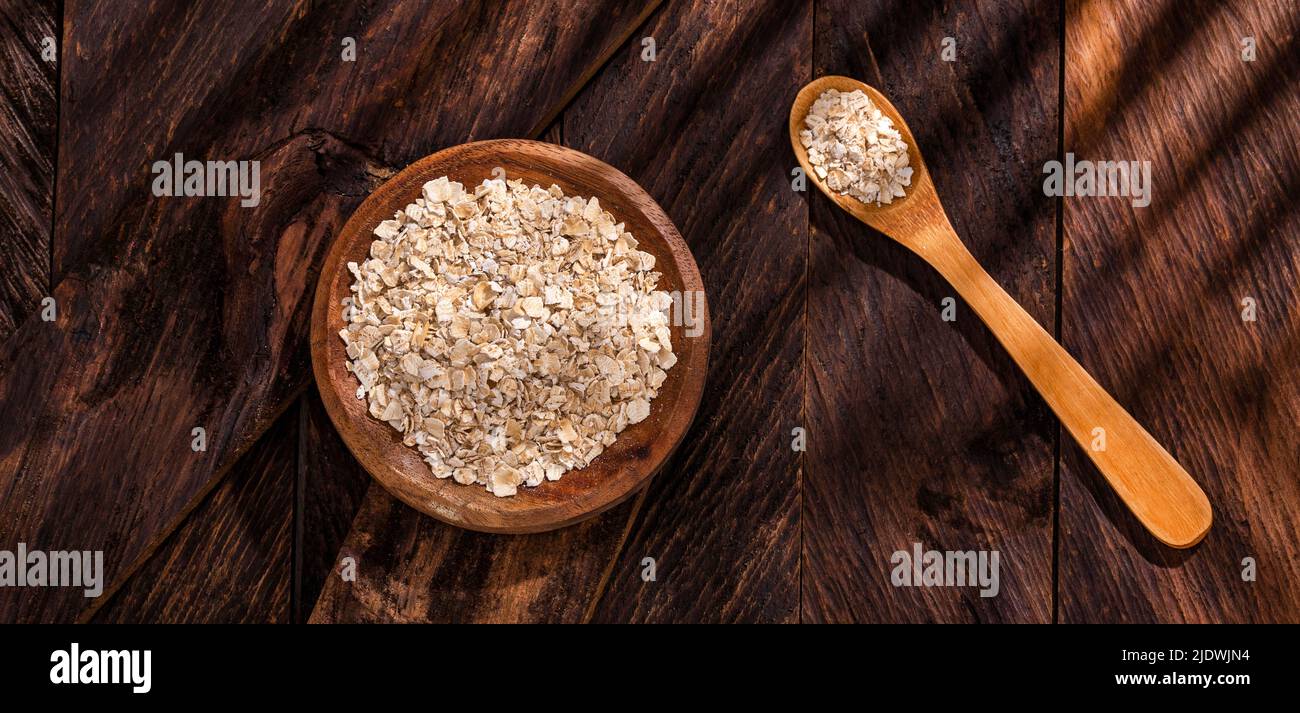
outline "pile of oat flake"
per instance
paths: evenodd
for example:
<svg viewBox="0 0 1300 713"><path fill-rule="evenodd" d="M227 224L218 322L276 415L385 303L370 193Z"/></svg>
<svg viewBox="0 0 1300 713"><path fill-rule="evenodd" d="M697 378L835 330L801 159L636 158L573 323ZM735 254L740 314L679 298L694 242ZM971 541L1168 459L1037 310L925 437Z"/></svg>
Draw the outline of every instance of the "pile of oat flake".
<svg viewBox="0 0 1300 713"><path fill-rule="evenodd" d="M499 497L514 495L520 486L535 486L590 463L628 426L648 418L651 403L676 360L669 335L670 294L659 290L654 256L639 249L636 239L594 198L566 196L559 187L527 186L519 181L487 180L470 191L445 177L424 184L421 197L375 229L367 261L347 264L355 280L343 305L347 368L358 380L357 398L368 400L369 414L400 431L405 445L418 449L436 477L483 486Z"/></svg>
<svg viewBox="0 0 1300 713"><path fill-rule="evenodd" d="M904 187L910 185L913 170L909 165L908 147L890 118L884 115L866 94L860 90L846 92L830 89L820 95L810 108L804 120L806 128L800 132L800 140L817 175L832 190L866 203L887 204L905 195Z"/></svg>

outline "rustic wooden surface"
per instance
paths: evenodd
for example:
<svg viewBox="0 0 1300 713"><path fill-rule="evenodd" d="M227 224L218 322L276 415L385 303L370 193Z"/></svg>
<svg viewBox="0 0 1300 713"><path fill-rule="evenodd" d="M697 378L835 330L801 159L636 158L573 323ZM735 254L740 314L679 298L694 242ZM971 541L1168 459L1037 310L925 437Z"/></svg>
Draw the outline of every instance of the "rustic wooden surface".
<svg viewBox="0 0 1300 713"><path fill-rule="evenodd" d="M522 133L561 108L646 9L607 3L537 5L526 15L486 1L433 12L410 4L330 8L283 3L256 9L166 3L113 6L69 3L65 10L69 50L64 59L59 191L54 254L62 321L57 328L28 320L0 349L1 488L11 513L0 522L0 548L24 542L61 542L106 549L106 567L113 580L131 571L305 387L306 310L322 250L357 203L392 166L401 166L439 147L470 139ZM178 151L201 158L261 158L265 196L254 210L220 199L150 199L148 162ZM59 620L73 616L72 590L0 590L0 620ZM535 71L497 75L472 71L482 57L505 56ZM337 36L359 37L357 63L341 62ZM148 67L149 71L125 72L111 87L100 79L103 66ZM207 428L207 452L190 453L191 428ZM472 105L478 110L454 117L427 107ZM223 68L201 82L191 75L196 67ZM606 18L597 28L574 20L591 15Z"/></svg>
<svg viewBox="0 0 1300 713"><path fill-rule="evenodd" d="M97 622L197 622L212 623L305 621L321 591L371 480L337 437L313 387L233 466L216 490L201 503L135 573L82 614L81 619Z"/></svg>
<svg viewBox="0 0 1300 713"><path fill-rule="evenodd" d="M0 92L5 100L0 105L0 338L8 337L22 320L35 313L42 298L49 294L50 242L53 198L55 135L57 127L56 106L57 64L44 57L46 37L56 42L59 37L55 19L58 8L57 0L6 0L0 4Z"/></svg>
<svg viewBox="0 0 1300 713"><path fill-rule="evenodd" d="M230 473L121 588L94 601L95 611L84 614L83 619L98 623L282 623L290 621L293 547L292 528L297 454L295 436L298 424L295 407L287 417L280 420L231 468Z"/></svg>
<svg viewBox="0 0 1300 713"><path fill-rule="evenodd" d="M463 530L422 515L375 486L367 494L347 540L340 550L309 621L315 623L398 622L449 623L576 623L588 619L590 603L603 586L610 563L625 535L626 523L644 499L644 494L577 525L555 531L507 537ZM345 557L355 562L355 581L342 577Z"/></svg>
<svg viewBox="0 0 1300 713"><path fill-rule="evenodd" d="M334 430L314 386L298 403L298 422L295 434L298 441L298 476L296 482L294 540L295 571L293 605L293 621L305 622L327 582L329 574L334 568L338 554L372 481L368 475L352 456Z"/></svg>
<svg viewBox="0 0 1300 713"><path fill-rule="evenodd" d="M709 381L695 426L671 466L656 478L612 567L609 583L592 609L593 621L794 621L798 619L799 460L790 446L790 430L799 423L803 386L800 376L804 326L804 282L807 235L806 207L788 183L791 162L781 130L783 107L811 71L811 4L778 1L736 2L674 3L653 19L645 34L656 39L659 54L653 64L626 53L582 94L565 115L565 143L619 167L642 184L659 201L687 239L703 272L714 324ZM645 557L655 559L656 580L642 581Z"/></svg>
<svg viewBox="0 0 1300 713"><path fill-rule="evenodd" d="M215 3L65 4L63 64L4 77L6 95L38 75L59 79L57 197L27 152L22 214L54 210L53 243L35 231L2 236L36 255L0 301L14 332L0 347L0 546L104 547L115 593L88 613L79 592L0 589L0 620L288 620L351 621L1300 621L1295 530L1300 529L1297 238L1297 33L1300 10L1294 3L1055 2L580 2L321 5L288 1L234 11ZM540 136L592 154L634 177L667 211L696 253L715 318L711 377L692 433L646 494L573 529L510 539L467 533L422 517L367 482L305 391L305 308L323 249L361 199L391 172L446 145L499 136ZM851 74L882 88L908 117L957 231L986 266L1203 483L1219 517L1206 543L1184 554L1158 547L1125 512L985 329L959 301L955 323L940 320L944 283L909 253L834 211L823 197L792 192L784 119L797 87L821 73ZM264 202L244 211L220 199L156 199L148 193L148 163L180 151L190 158L261 158ZM1133 210L1123 198L1050 199L1042 193L1042 163L1069 149L1083 158L1151 159L1156 179L1152 207ZM889 587L889 554L917 542L936 549L998 548L1003 556L1001 593ZM6 137L54 134L46 108L2 117ZM52 280L62 319L54 326L29 317ZM4 3L5 18L39 16L56 28L53 6ZM1239 61L1242 35L1257 37L1258 61ZM190 428L208 428L208 451L190 452ZM357 38L358 62L339 61L343 36ZM1242 297L1258 301L1259 321L1241 322ZM288 580L247 562L288 562ZM1258 582L1241 581L1242 558L1257 559ZM939 61L943 37L956 38L956 62ZM790 449L794 427L807 428L808 452ZM337 576L344 556L356 559L356 582ZM655 38L657 61L641 61L642 37ZM656 581L642 581L643 557L656 559Z"/></svg>
<svg viewBox="0 0 1300 713"><path fill-rule="evenodd" d="M809 334L807 356L809 448L804 462L803 611L805 621L1051 621L1053 462L1057 423L991 334L938 274L911 252L858 222L810 186ZM1057 152L1058 23L1050 4L1012 1L940 7L917 3L818 2L816 74L858 77L885 93L908 121L954 228L985 268L1050 332L1053 322L1055 287L1055 206L1038 185L1041 165ZM969 588L895 588L890 582L892 552L911 551L914 542L935 550L996 549L1003 562L1000 594L985 599ZM943 62L939 52L945 35L956 39L956 62ZM957 300L954 322L941 320L945 297Z"/></svg>
<svg viewBox="0 0 1300 713"><path fill-rule="evenodd" d="M1061 621L1300 621L1300 526L1300 216L1294 208L1300 175L1296 128L1300 123L1300 5L1290 2L1188 4L1169 1L1067 4L1066 147L1081 159L1109 158L1152 162L1152 205L1135 209L1125 198L1083 198L1066 201L1062 328L1066 344L1201 483L1215 509L1215 523L1205 541L1191 553L1163 549L1133 523L1080 452L1065 448L1061 462L1060 611ZM1242 37L1256 38L1256 61L1242 61ZM1244 297L1257 302L1257 322L1242 321ZM1244 558L1257 562L1257 581L1243 581Z"/></svg>

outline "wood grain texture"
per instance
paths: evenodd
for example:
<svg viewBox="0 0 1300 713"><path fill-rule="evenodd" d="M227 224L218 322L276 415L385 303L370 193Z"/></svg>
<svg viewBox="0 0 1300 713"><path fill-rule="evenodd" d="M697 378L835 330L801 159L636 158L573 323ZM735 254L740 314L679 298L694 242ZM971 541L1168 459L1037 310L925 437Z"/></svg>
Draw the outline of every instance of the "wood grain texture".
<svg viewBox="0 0 1300 713"><path fill-rule="evenodd" d="M62 161L60 190L68 195L59 222L82 227L78 234L101 235L133 214L121 207L147 190L148 175L138 167L183 150L194 158L244 158L270 143L315 128L324 128L365 149L378 163L399 168L444 146L476 140L539 134L622 39L658 2L541 0L522 10L489 0L456 0L426 4L399 2L323 4L302 1L273 3L253 11L217 3L139 3L129 15L69 4L76 60L97 66L150 67L150 72L122 72L127 85L101 82L88 72L67 72L63 146L70 159L94 155L107 167L131 171L105 183L100 172L78 172ZM85 260L93 259L104 240L60 241L56 255L56 277ZM341 60L344 37L356 39L356 62Z"/></svg>
<svg viewBox="0 0 1300 713"><path fill-rule="evenodd" d="M1052 608L1052 524L1055 421L1014 364L965 303L957 301L955 322L942 321L943 299L958 295L936 272L905 248L859 223L810 186L811 234L808 304L808 448L804 468L803 617L805 621L959 622L964 621L1050 621ZM1010 1L946 7L921 3L817 2L815 75L839 74L859 78L881 90L908 120L956 232L996 279L1049 331L1053 323L1055 235L1053 201L1042 194L1036 175L1057 150L1057 11L1048 4ZM891 586L892 554L916 544L935 550L998 550L1002 583L997 597L983 598L972 588L904 588ZM941 61L942 38L956 38L956 62Z"/></svg>
<svg viewBox="0 0 1300 713"><path fill-rule="evenodd" d="M644 493L602 514L570 527L542 533L504 536L468 531L440 522L409 508L377 486L370 489L309 621L315 623L413 622L430 623L575 623L583 620L607 573L609 562L617 551L629 517L644 498ZM355 561L356 581L346 581L340 576L342 559L347 556Z"/></svg>
<svg viewBox="0 0 1300 713"><path fill-rule="evenodd" d="M296 406L258 441L176 531L170 535L135 574L115 592L106 594L88 620L97 623L287 623L290 619L293 497L297 455L297 410Z"/></svg>
<svg viewBox="0 0 1300 713"><path fill-rule="evenodd" d="M1215 525L1200 546L1186 553L1161 547L1136 525L1111 494L1099 486L1098 473L1073 446L1063 449L1061 474L1060 611L1061 621L1219 622L1300 621L1300 552L1294 538L1300 526L1300 442L1295 435L1300 413L1300 225L1293 199L1300 184L1300 153L1293 135L1300 118L1300 10L1294 3L1132 2L1067 3L1066 148L1080 159L1151 161L1152 205L1136 209L1126 197L1066 198L1062 330L1065 343L1202 484L1216 511ZM1243 561L1248 556L1258 563L1258 581L1242 581ZM1256 39L1257 61L1242 61L1242 37ZM1242 321L1243 298L1257 302L1257 322Z"/></svg>
<svg viewBox="0 0 1300 713"><path fill-rule="evenodd" d="M293 622L305 622L319 597L372 480L348 450L333 428L316 391L313 387L300 399L297 407L281 419L297 416L298 458L298 474L295 499L295 565Z"/></svg>
<svg viewBox="0 0 1300 713"><path fill-rule="evenodd" d="M0 104L0 340L9 336L23 319L34 313L49 289L50 242L54 181L54 155L56 135L56 64L42 57L45 39L58 40L58 3L54 0L6 0L0 4L0 93L4 99Z"/></svg>
<svg viewBox="0 0 1300 713"><path fill-rule="evenodd" d="M653 255L658 289L677 295L703 295L703 281L686 243L660 207L635 182L611 166L580 152L540 141L503 139L456 145L416 161L376 189L354 213L331 246L323 266L312 315L311 349L313 369L320 395L334 425L360 463L384 488L407 504L442 521L476 531L515 534L546 531L573 524L615 506L646 485L681 442L697 410L706 375L710 336L709 313L704 299L693 303L691 324L676 319L670 326L676 363L668 372L644 420L627 427L593 462L559 479L503 499L480 487L467 487L451 480L447 471L436 477L418 451L404 444L400 433L371 416L367 401L357 398L358 378L347 369L347 349L338 335L347 325L338 306L351 297L354 278L347 265L365 261L371 253L375 227L406 207L429 181L450 176L471 189L499 172L528 186L556 186L568 196L594 196L639 243L638 249Z"/></svg>
<svg viewBox="0 0 1300 713"><path fill-rule="evenodd" d="M297 544L298 620L322 590L312 621L1050 621L1055 420L963 302L952 325L938 318L950 288L916 257L838 213L822 196L791 193L784 114L796 89L813 76L840 72L878 85L910 119L955 228L994 277L1050 330L1060 268L1064 344L1205 486L1218 517L1209 539L1186 554L1161 547L1140 529L1072 442L1061 443L1058 612L1061 621L1300 621L1300 482L1300 328L1297 121L1300 117L1300 11L1294 2L1069 1L1063 29L1055 1L907 2L664 2L645 29L624 40L656 2L380 3L66 3L61 127L36 106L53 106L53 67L31 64L30 14L54 16L54 3L0 2L0 47L6 62L0 136L0 215L37 228L0 233L1 261L25 267L0 275L0 547L103 548L119 588L96 620L285 620L280 574L239 562L283 562L285 541ZM476 139L533 134L595 76L565 115L566 143L609 162L642 184L676 222L698 257L716 319L711 383L693 432L649 493L574 528L528 537L479 536L436 523L367 484L330 426L292 409L306 385L305 301L325 246L361 199L390 172L441 147ZM1064 264L1055 263L1054 201L1042 195L1042 164L1055 156L1058 119L1078 158L1152 160L1154 204L1139 210L1120 197L1065 200ZM147 164L179 151L194 159L263 159L263 206L244 212L219 199L153 199ZM969 590L890 588L888 555L917 541L936 549L998 548L1003 558L1001 595L983 600ZM87 602L77 592L0 590L0 621L71 620ZM294 534L267 513L283 502L282 450L266 434L300 423L299 517ZM55 246L40 181L60 130ZM62 321L24 320L47 289L51 249ZM341 553L358 558L358 582L336 576L342 528L357 513ZM1059 33L1066 32L1065 117L1057 117ZM208 427L208 452L189 451L192 426ZM809 452L789 451L792 427L808 428ZM357 38L358 62L340 62L341 38ZM642 34L656 38L657 62L640 61ZM944 36L956 38L957 62L938 61ZM1257 39L1258 60L1241 62L1241 37ZM643 556L657 558L657 582L641 581ZM1258 582L1241 581L1242 558L1257 560ZM1242 322L1243 297L1256 300L1258 321Z"/></svg>
<svg viewBox="0 0 1300 713"><path fill-rule="evenodd" d="M637 21L643 5L556 2L517 14L496 3L470 2L434 10L406 3L333 7L305 3L223 9L219 4L140 3L124 7L70 3L59 176L55 293L66 320L56 329L29 321L0 348L0 506L0 548L22 541L48 547L103 547L110 579L132 570L305 386L306 307L324 247L363 196L396 167L441 146L471 139L522 133L555 112L608 55L610 38ZM263 197L258 208L242 209L232 199L153 199L148 163L178 152L197 159L261 159ZM0 591L0 621L70 619L81 604L66 592ZM358 62L341 62L339 37L358 37ZM189 451L191 427L208 429L207 452ZM100 82L103 66L113 66L123 82ZM479 71L485 57L498 71ZM450 111L472 103L479 111Z"/></svg>
<svg viewBox="0 0 1300 713"><path fill-rule="evenodd" d="M0 435L5 518L0 521L1 542L77 543L78 548L103 549L110 581L144 556L235 459L296 395L306 368L306 308L312 267L297 260L318 258L323 244L369 185L365 158L328 135L308 135L285 143L262 157L263 168L287 189L254 212L220 216L230 241L208 232L207 240L183 240L174 232L164 269L150 271L148 255L133 255L111 268L97 268L85 279L67 278L55 292L63 314L59 329L27 329L44 323L29 321L0 353L0 418L6 425ZM59 619L76 615L61 592L6 592L0 593L0 619ZM159 208L159 225L187 225L172 202ZM281 236L277 245L250 243L246 236L264 231ZM206 451L192 451L192 428L206 429ZM227 260L243 269L227 271Z"/></svg>
<svg viewBox="0 0 1300 713"><path fill-rule="evenodd" d="M812 3L775 1L682 3L667 5L644 32L656 40L656 61L644 62L636 52L619 57L575 102L565 116L566 143L612 164L638 181L666 210L688 242L704 276L714 324L708 386L695 424L675 458L653 482L611 571L608 586L592 610L593 621L795 621L799 614L799 459L791 447L791 429L800 424L807 213L802 199L789 188L792 163L784 133L783 110L810 73ZM642 580L645 557L656 560L656 580Z"/></svg>

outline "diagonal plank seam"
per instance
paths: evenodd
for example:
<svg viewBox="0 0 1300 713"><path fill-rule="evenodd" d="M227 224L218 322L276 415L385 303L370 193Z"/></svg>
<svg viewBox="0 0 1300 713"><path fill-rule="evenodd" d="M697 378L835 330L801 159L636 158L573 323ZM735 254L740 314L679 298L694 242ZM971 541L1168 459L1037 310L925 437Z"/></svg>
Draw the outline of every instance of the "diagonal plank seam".
<svg viewBox="0 0 1300 713"><path fill-rule="evenodd" d="M111 583L104 587L104 591L87 606L76 619L76 623L89 623L93 618L155 553L166 542L174 535L191 515L219 486L238 462L258 444L267 431L295 405L308 387L303 386L267 421L268 427L251 440L242 448L232 449L231 459L217 470L210 482L197 494L190 501L167 527L162 529L145 547L141 554Z"/></svg>
<svg viewBox="0 0 1300 713"><path fill-rule="evenodd" d="M558 120L592 79L606 68L617 53L618 49L624 47L639 30L647 24L653 14L661 7L663 0L650 0L639 15L630 23L627 33L609 44L608 48L588 69L581 73L569 91L565 92L556 104L556 108L544 114L528 133L528 138L537 139L543 135L552 124Z"/></svg>
<svg viewBox="0 0 1300 713"><path fill-rule="evenodd" d="M597 583L595 590L589 600L580 623L591 623L595 616L597 609L612 578L614 570L631 535L640 512L649 492L649 483L635 497L632 506L627 515L627 519L619 537L617 545L612 551L609 559Z"/></svg>

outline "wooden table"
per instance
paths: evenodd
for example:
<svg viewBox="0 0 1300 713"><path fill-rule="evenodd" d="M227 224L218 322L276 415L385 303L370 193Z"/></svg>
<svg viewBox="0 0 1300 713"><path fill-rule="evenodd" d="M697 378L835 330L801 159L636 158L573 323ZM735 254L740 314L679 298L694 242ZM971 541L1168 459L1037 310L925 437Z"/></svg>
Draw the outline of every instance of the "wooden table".
<svg viewBox="0 0 1300 713"><path fill-rule="evenodd" d="M1300 185L1300 3L1155 0L981 0L977 2L724 0L366 3L82 2L6 0L0 46L5 103L0 108L0 548L103 549L109 590L96 600L71 589L0 588L0 621L887 621L891 622L1300 621L1300 219L1292 199ZM641 496L597 518L559 532L506 538L459 531L416 513L371 484L334 433L312 388L306 358L307 310L324 249L365 195L397 169L444 146L491 137L535 137L587 152L625 171L661 203L694 250L715 319L710 379L694 428L673 460ZM791 98L813 76L853 75L882 89L909 119L957 231L996 278L1162 441L1204 487L1217 513L1208 539L1188 552L1165 549L1143 532L981 324L920 259L840 213L823 197L793 190L785 121ZM189 158L262 161L262 204L246 210L229 198L155 198L148 166L179 152ZM893 587L891 554L912 548L999 551L1000 594L984 599L973 588ZM1153 191L1148 208L1121 197L1050 197L1043 192L1044 164L1072 152L1078 159L1150 161ZM194 428L204 428L205 450L193 451ZM58 318L42 319L50 295Z"/></svg>

